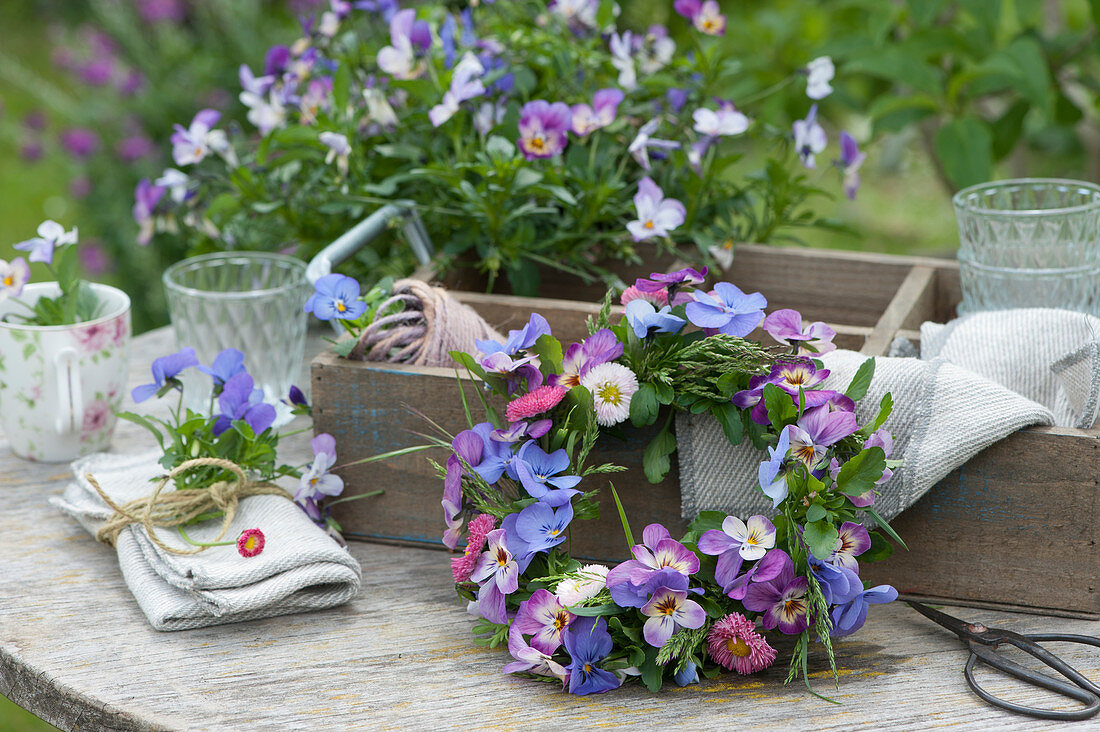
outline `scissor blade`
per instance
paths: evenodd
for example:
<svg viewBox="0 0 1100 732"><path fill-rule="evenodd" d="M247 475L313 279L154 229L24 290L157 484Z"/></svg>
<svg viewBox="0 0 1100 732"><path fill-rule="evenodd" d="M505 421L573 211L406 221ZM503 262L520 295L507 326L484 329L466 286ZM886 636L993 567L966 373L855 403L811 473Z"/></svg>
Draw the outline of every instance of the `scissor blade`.
<svg viewBox="0 0 1100 732"><path fill-rule="evenodd" d="M971 630L970 624L919 602L911 601L905 601L907 605L928 618L959 636L963 640L975 640L978 635Z"/></svg>

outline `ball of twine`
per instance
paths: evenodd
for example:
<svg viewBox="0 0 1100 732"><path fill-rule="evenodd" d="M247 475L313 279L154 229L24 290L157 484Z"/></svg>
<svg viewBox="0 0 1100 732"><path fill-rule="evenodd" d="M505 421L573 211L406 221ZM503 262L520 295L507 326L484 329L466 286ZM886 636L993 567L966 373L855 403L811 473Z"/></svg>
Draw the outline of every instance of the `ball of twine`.
<svg viewBox="0 0 1100 732"><path fill-rule="evenodd" d="M449 351L475 352L475 340L505 340L476 311L458 301L442 288L432 286L420 280L403 279L395 282L392 294L377 310L381 313L400 305L404 308L398 312L378 318L363 331L357 344L348 355L349 359L444 367L452 365Z"/></svg>
<svg viewBox="0 0 1100 732"><path fill-rule="evenodd" d="M183 463L158 480L151 495L121 504L116 503L100 486L92 474L86 473L85 478L114 513L96 533L97 540L115 547L120 532L132 524L143 526L154 545L166 552L178 555L196 554L208 548L204 546L187 549L179 549L166 545L157 535L155 529L183 526L206 514L223 513L222 529L213 541L218 542L225 538L236 512L240 499L258 495L276 495L292 500L291 495L284 489L271 483L250 481L240 467L231 461L215 458L196 458ZM233 481L221 481L204 488L192 488L163 492L168 483L182 473L199 467L216 467L232 473Z"/></svg>

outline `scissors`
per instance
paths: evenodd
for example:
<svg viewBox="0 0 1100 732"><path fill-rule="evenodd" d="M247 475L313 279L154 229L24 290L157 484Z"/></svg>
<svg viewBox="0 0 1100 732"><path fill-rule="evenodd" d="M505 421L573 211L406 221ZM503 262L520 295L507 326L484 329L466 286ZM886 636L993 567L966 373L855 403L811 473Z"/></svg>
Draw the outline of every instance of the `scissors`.
<svg viewBox="0 0 1100 732"><path fill-rule="evenodd" d="M1060 658L1039 645L1040 642L1063 641L1100 647L1100 638L1073 634L1021 634L1010 631L987 627L980 623L968 623L920 603L907 600L908 605L923 615L956 634L969 647L970 655L965 667L965 675L968 684L977 695L992 705L1010 711L1042 719L1061 720L1082 720L1090 718L1100 712L1100 688ZM974 677L974 669L978 661L1035 686L1042 687L1086 704L1086 708L1075 710L1047 710L1019 705L996 697L978 685ZM997 649L1000 644L1009 644L1031 655L1073 683L1025 667L998 653Z"/></svg>

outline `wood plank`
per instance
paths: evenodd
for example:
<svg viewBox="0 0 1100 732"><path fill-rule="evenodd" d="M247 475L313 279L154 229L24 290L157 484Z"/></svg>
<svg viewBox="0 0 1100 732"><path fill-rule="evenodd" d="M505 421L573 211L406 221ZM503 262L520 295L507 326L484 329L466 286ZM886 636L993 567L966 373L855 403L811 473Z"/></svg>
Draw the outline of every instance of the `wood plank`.
<svg viewBox="0 0 1100 732"><path fill-rule="evenodd" d="M935 293L935 272L933 268L920 265L912 268L909 272L875 325L874 329L861 350L865 355L886 355L890 344L899 329L904 326L912 327L913 321L923 322L924 317L930 316Z"/></svg>

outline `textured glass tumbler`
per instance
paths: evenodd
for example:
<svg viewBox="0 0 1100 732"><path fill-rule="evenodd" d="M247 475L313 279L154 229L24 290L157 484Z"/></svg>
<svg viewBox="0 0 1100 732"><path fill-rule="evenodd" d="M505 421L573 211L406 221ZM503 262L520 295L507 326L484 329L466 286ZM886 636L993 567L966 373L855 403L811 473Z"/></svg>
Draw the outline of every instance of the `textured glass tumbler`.
<svg viewBox="0 0 1100 732"><path fill-rule="evenodd" d="M963 298L959 313L1018 307L1052 307L1100 314L1100 186L1087 182L1056 179L1015 179L981 184L960 191L953 197L960 237L959 261Z"/></svg>
<svg viewBox="0 0 1100 732"><path fill-rule="evenodd" d="M178 347L194 347L201 363L208 365L222 349L237 348L245 354L245 365L258 387L263 389L266 402L277 405L288 395L290 385L298 379L303 361L307 319L303 306L311 291L306 276L306 263L294 257L271 253L238 252L196 256L171 265L162 275ZM209 392L200 386L209 378L191 375L185 382L188 406L196 411L209 412Z"/></svg>

